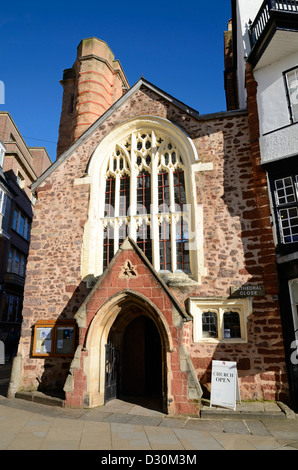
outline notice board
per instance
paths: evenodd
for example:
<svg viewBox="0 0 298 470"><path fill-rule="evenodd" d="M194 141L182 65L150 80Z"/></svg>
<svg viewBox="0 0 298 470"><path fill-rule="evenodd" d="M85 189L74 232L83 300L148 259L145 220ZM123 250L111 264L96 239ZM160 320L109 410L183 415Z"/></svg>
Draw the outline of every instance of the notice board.
<svg viewBox="0 0 298 470"><path fill-rule="evenodd" d="M34 332L32 354L33 357L64 356L73 356L75 345L75 320L38 320L34 327Z"/></svg>
<svg viewBox="0 0 298 470"><path fill-rule="evenodd" d="M236 362L226 361L212 361L211 389L210 408L212 405L219 406L236 410L236 401L241 402L240 395L238 379L237 364Z"/></svg>

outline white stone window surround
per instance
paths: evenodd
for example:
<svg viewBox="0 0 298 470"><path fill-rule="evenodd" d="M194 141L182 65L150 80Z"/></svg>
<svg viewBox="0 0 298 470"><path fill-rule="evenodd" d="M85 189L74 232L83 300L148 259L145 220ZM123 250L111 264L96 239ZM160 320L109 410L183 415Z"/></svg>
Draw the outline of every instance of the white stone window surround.
<svg viewBox="0 0 298 470"><path fill-rule="evenodd" d="M86 177L75 181L75 184L90 183L90 196L88 220L85 226L84 233L82 256L82 279L90 275L97 276L102 275L102 255L103 227L102 223L104 207L104 193L106 173L109 159L113 153L117 145L130 135L135 135L139 132L148 131L153 131L153 133L166 135L174 144L178 148L183 159L186 196L187 202L190 208L191 232L195 234L190 253L190 268L192 277L199 283L201 276L206 275L206 270L204 266L203 245L203 206L196 204L195 171L207 171L212 169L212 164L204 164L200 161L195 147L189 136L179 127L166 119L153 116L141 116L125 122L109 133L96 148L89 162ZM139 216L135 216L130 222L131 229L130 236L135 239L135 232ZM159 261L159 249L153 248L153 265L158 271ZM153 205L157 197L156 185L152 182L152 189ZM131 190L131 205L135 206L136 191ZM157 243L159 235L155 236L154 234L158 228L153 226L153 245ZM131 182L133 185L136 175L133 164L131 170ZM120 226L123 222L119 216L119 221L115 217L113 223ZM157 173L153 169L152 173L157 179Z"/></svg>
<svg viewBox="0 0 298 470"><path fill-rule="evenodd" d="M235 298L236 299L218 298L189 298L189 311L193 318L193 341L196 343L211 343L215 344L222 343L247 343L247 318L252 312L252 299L250 298L241 299ZM224 335L224 325L223 323L224 313L228 311L239 312L241 337L239 338L226 338ZM209 311L217 313L218 319L218 338L203 338L202 321L202 314Z"/></svg>
<svg viewBox="0 0 298 470"><path fill-rule="evenodd" d="M6 192L1 188L0 189L0 214L4 216L5 216L5 213L7 204L7 200L8 196Z"/></svg>

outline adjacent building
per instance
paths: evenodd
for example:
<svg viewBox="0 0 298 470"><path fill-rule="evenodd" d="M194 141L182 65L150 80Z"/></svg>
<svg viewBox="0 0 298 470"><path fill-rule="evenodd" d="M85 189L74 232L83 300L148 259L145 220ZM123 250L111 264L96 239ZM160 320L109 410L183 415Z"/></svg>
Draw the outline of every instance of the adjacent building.
<svg viewBox="0 0 298 470"><path fill-rule="evenodd" d="M228 109L237 109L248 106L254 141L254 159L267 174L270 204L272 231L274 239L279 280L279 296L287 364L289 375L292 405L298 408L298 368L297 364L298 322L298 181L297 171L298 147L298 1L249 0L232 0L232 19L229 30L226 34L226 88Z"/></svg>
<svg viewBox="0 0 298 470"><path fill-rule="evenodd" d="M49 393L61 392L67 406L99 406L114 397L155 397L165 412L175 414L199 414L202 397L210 397L212 360L237 362L241 399L289 400L289 391L278 296L279 290L266 175L254 158L255 142L251 128L250 115L245 108L203 115L143 78L130 88L120 65L106 43L96 38L81 41L75 66L63 74L64 91L57 160L30 186L36 199L25 285L22 329L18 353L13 366L19 370L10 388L10 395L19 390L45 390Z"/></svg>
<svg viewBox="0 0 298 470"><path fill-rule="evenodd" d="M4 338L13 326L19 333L21 328L23 295L27 260L29 248L31 224L33 215L33 201L30 186L43 172L51 163L49 156L44 148L29 148L26 144L12 118L7 112L0 112L0 248L0 336Z"/></svg>

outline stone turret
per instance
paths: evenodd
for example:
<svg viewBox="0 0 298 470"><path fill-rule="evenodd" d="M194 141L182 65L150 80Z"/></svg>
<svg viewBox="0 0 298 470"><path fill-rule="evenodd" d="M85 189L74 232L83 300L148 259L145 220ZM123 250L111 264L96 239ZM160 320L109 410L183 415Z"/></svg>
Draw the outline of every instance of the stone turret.
<svg viewBox="0 0 298 470"><path fill-rule="evenodd" d="M72 68L64 70L61 83L64 89L58 139L57 152L57 158L79 137L108 109L118 100L129 87L129 85L120 63L115 57L108 45L103 41L94 37L82 40L77 49L77 58Z"/></svg>

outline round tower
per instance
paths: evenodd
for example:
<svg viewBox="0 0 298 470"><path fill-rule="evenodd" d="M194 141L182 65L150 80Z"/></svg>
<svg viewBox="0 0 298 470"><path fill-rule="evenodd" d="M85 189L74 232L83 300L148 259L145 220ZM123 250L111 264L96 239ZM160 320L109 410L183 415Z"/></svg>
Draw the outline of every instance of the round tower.
<svg viewBox="0 0 298 470"><path fill-rule="evenodd" d="M57 158L76 140L103 114L118 100L129 87L129 85L120 63L115 57L108 45L103 41L94 37L82 40L77 49L77 58L72 68L64 70L63 77L61 83L63 87L63 97L57 149Z"/></svg>

